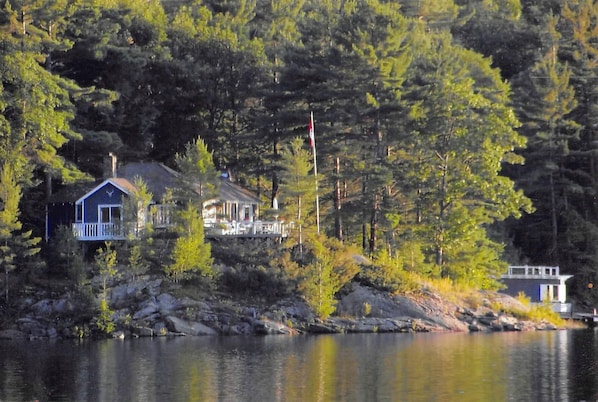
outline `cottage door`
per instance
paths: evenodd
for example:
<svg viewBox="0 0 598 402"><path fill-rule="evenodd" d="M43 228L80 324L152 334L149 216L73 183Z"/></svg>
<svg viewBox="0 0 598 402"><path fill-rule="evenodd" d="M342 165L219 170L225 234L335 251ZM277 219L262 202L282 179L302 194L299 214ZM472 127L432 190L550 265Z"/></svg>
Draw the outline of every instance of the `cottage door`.
<svg viewBox="0 0 598 402"><path fill-rule="evenodd" d="M100 211L99 215L102 231L105 236L115 236L120 234L121 228L121 206L117 205L104 205L99 207Z"/></svg>

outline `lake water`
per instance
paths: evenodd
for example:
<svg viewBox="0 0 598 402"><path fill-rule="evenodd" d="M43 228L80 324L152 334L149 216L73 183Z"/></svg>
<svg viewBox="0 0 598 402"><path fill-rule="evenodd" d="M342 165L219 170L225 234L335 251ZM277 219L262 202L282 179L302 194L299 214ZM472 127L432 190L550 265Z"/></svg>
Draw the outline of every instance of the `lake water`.
<svg viewBox="0 0 598 402"><path fill-rule="evenodd" d="M0 341L0 401L326 401L598 401L598 330L577 330L513 333L373 334L318 336L216 337L187 337L93 341L34 341L28 342Z"/></svg>

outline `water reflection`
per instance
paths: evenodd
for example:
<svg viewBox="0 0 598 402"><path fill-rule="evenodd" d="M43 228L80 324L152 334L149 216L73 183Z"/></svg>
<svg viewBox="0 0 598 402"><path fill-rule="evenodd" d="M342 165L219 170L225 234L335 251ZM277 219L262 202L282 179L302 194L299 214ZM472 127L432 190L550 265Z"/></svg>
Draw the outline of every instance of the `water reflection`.
<svg viewBox="0 0 598 402"><path fill-rule="evenodd" d="M570 356L566 359L569 369L569 377L572 383L571 390L571 400L586 401L598 401L598 329L594 330L576 331L570 337L570 341L567 345L568 349L565 353Z"/></svg>
<svg viewBox="0 0 598 402"><path fill-rule="evenodd" d="M598 396L598 339L596 330L483 334L382 334L294 337L171 338L72 342L0 342L0 401L207 401L462 401L531 401L596 400Z"/></svg>

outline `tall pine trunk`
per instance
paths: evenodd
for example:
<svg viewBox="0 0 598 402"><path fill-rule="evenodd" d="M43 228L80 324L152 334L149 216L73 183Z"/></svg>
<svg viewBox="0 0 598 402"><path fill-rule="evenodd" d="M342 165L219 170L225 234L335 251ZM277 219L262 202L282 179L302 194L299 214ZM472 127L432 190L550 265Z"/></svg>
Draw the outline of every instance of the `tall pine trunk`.
<svg viewBox="0 0 598 402"><path fill-rule="evenodd" d="M340 176L340 162L338 156L335 160L335 176L336 174L335 183L335 200L334 204L335 212L335 235L338 240L343 241L343 232L341 210L341 199Z"/></svg>

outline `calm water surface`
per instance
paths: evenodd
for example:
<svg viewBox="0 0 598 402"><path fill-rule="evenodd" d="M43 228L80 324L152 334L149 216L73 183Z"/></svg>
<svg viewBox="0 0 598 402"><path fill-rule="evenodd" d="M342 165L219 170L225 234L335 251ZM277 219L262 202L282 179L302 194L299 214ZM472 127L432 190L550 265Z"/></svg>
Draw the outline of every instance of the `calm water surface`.
<svg viewBox="0 0 598 402"><path fill-rule="evenodd" d="M0 401L317 401L598 401L598 329L544 332L475 334L375 334L326 336L212 337L189 337L94 341L66 341L0 342Z"/></svg>

